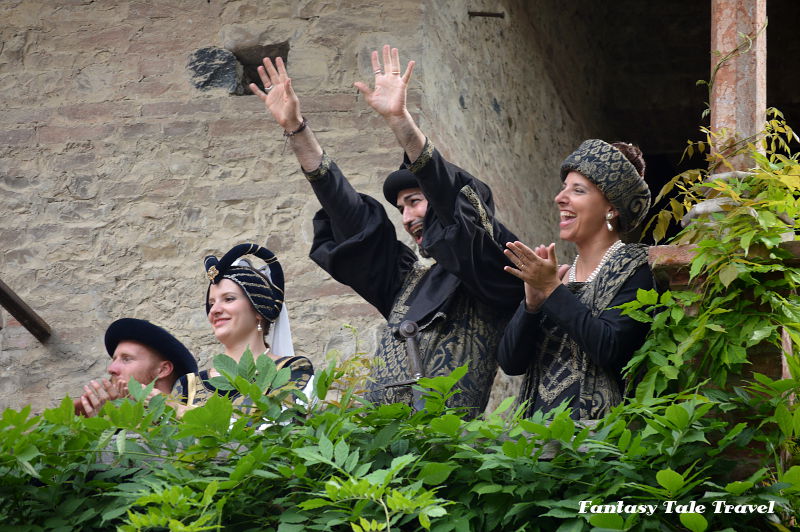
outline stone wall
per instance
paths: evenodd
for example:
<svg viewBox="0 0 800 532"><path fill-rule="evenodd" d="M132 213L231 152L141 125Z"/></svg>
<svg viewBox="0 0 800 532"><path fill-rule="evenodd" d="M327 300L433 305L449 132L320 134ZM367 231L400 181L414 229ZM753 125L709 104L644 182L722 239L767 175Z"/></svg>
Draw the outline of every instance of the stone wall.
<svg viewBox="0 0 800 532"><path fill-rule="evenodd" d="M402 158L390 133L357 95L351 83L372 78L368 52L388 41L401 49L402 59L419 61L409 105L422 127L449 158L486 180L495 190L500 216L518 235L532 242L555 240L553 203L558 163L585 135L602 135L602 120L592 103L597 97L603 64L580 27L587 21L570 10L568 20L555 2L542 2L535 14L527 1L461 2L396 0L392 2L162 0L156 1L5 0L0 8L0 277L51 325L54 336L42 346L6 312L0 313L0 407L49 407L66 394L76 395L88 379L103 376L108 360L101 341L104 328L117 317L132 316L159 323L181 338L205 364L218 349L203 312L206 286L200 261L208 253L220 254L244 240L267 244L283 262L297 351L323 365L328 347L350 348L347 322L361 331L367 350L381 317L348 289L334 282L306 257L311 241L311 218L318 206L292 155L283 151L282 135L254 96L229 94L225 89L197 90L185 68L191 52L211 45L235 51L288 42L288 64L306 116L323 145L360 190L378 195L383 178ZM504 18L469 17L468 10L504 13ZM505 383L498 394L515 392Z"/></svg>

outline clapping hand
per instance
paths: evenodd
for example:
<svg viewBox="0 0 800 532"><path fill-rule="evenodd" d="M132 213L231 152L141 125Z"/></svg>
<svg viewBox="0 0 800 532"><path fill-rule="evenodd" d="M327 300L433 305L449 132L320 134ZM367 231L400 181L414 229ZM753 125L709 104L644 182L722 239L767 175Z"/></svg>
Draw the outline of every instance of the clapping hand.
<svg viewBox="0 0 800 532"><path fill-rule="evenodd" d="M552 242L549 246L539 245L533 250L519 241L507 243L504 252L507 257L516 267L505 266L504 270L524 281L526 307L528 311L535 311L550 295L558 286L568 270L568 265L558 266L556 258L555 246Z"/></svg>
<svg viewBox="0 0 800 532"><path fill-rule="evenodd" d="M121 381L110 381L107 379L103 379L99 382L93 380L87 385L84 386L84 393L77 399L73 402L76 415L82 415L86 417L91 417L95 416L107 401L117 399L128 395L128 391L127 384Z"/></svg>

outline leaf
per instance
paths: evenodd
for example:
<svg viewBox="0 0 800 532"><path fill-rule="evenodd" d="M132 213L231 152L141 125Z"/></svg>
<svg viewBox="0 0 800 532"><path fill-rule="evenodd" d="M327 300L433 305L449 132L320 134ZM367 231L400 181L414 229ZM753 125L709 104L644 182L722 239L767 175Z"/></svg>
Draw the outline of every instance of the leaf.
<svg viewBox="0 0 800 532"><path fill-rule="evenodd" d="M447 414L445 415L431 420L430 425L431 429L438 432L451 436L456 436L461 427L461 420L459 417L452 414Z"/></svg>
<svg viewBox="0 0 800 532"><path fill-rule="evenodd" d="M127 440L126 435L126 430L122 428L116 436L116 444L117 454L121 455L125 454L126 444Z"/></svg>
<svg viewBox="0 0 800 532"><path fill-rule="evenodd" d="M15 455L18 460L29 461L38 456L42 455L42 454L35 445L29 443L21 450L15 451Z"/></svg>
<svg viewBox="0 0 800 532"><path fill-rule="evenodd" d="M473 487L471 491L480 494L496 493L501 491L504 487L502 485L489 483L479 483Z"/></svg>
<svg viewBox="0 0 800 532"><path fill-rule="evenodd" d="M704 532L708 527L708 522L700 513L680 513L679 518L681 523L692 532Z"/></svg>
<svg viewBox="0 0 800 532"><path fill-rule="evenodd" d="M790 469L780 476L780 481L791 484L794 491L800 491L800 466L794 464Z"/></svg>
<svg viewBox="0 0 800 532"><path fill-rule="evenodd" d="M237 369L238 369L237 363L232 357L222 354L214 356L213 363L214 368L222 375L230 379L232 379L236 377L238 373Z"/></svg>
<svg viewBox="0 0 800 532"><path fill-rule="evenodd" d="M653 289L649 290L640 289L637 290L637 300L643 304L648 305L655 305L658 303L658 299L659 295L657 291Z"/></svg>
<svg viewBox="0 0 800 532"><path fill-rule="evenodd" d="M622 433L618 441L618 447L620 451L624 453L627 449L630 444L631 440L632 434L630 430L626 428Z"/></svg>
<svg viewBox="0 0 800 532"><path fill-rule="evenodd" d="M737 279L739 275L739 271L736 265L731 263L722 268L719 273L719 279L723 284L727 288L733 281Z"/></svg>
<svg viewBox="0 0 800 532"><path fill-rule="evenodd" d="M418 476L419 480L428 485L438 485L443 483L457 466L447 463L428 462L423 466Z"/></svg>
<svg viewBox="0 0 800 532"><path fill-rule="evenodd" d="M684 485L685 481L682 475L669 468L660 470L656 474L656 479L659 484L673 494L677 494Z"/></svg>
<svg viewBox="0 0 800 532"><path fill-rule="evenodd" d="M677 430L684 430L688 425L690 418L689 414L684 407L678 404L673 404L666 408L665 414L666 418L674 425Z"/></svg>
<svg viewBox="0 0 800 532"><path fill-rule="evenodd" d="M616 530L624 530L624 519L619 514L593 514L589 519L589 523L595 527Z"/></svg>
<svg viewBox="0 0 800 532"><path fill-rule="evenodd" d="M339 465L343 465L346 461L349 456L349 447L343 439L338 441L334 448L334 462Z"/></svg>
<svg viewBox="0 0 800 532"><path fill-rule="evenodd" d="M754 483L747 481L735 481L727 484L724 489L728 492L736 496L740 496L746 491L753 487Z"/></svg>
<svg viewBox="0 0 800 532"><path fill-rule="evenodd" d="M550 428L552 438L565 442L569 442L572 437L575 428L574 421L565 413L557 418L551 423Z"/></svg>
<svg viewBox="0 0 800 532"><path fill-rule="evenodd" d="M787 407L781 403L776 408L774 418L782 433L786 437L791 437L794 427L793 418Z"/></svg>
<svg viewBox="0 0 800 532"><path fill-rule="evenodd" d="M328 500L320 498L315 498L304 501L299 504L299 507L304 510L312 510L323 507L328 506L332 504L332 502Z"/></svg>
<svg viewBox="0 0 800 532"><path fill-rule="evenodd" d="M577 518L563 521L555 532L582 532L584 529L584 525L585 523L583 519L578 519Z"/></svg>
<svg viewBox="0 0 800 532"><path fill-rule="evenodd" d="M179 433L178 437L193 434L208 434L223 435L228 433L233 407L231 401L216 394L212 394L206 403L200 407L188 410L183 417L183 421L184 429Z"/></svg>
<svg viewBox="0 0 800 532"><path fill-rule="evenodd" d="M323 456L326 460L331 461L333 457L334 452L334 448L332 443L323 433L319 439L318 446L319 454Z"/></svg>

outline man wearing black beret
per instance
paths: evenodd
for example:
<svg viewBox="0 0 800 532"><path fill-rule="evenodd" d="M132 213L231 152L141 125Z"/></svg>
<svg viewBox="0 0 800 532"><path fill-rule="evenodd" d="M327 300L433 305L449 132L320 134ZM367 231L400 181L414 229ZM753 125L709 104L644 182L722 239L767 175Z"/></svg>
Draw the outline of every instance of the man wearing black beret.
<svg viewBox="0 0 800 532"><path fill-rule="evenodd" d="M111 379L103 379L99 382L92 380L89 384L84 386L84 393L74 403L76 414L88 417L95 416L105 402L111 400L126 396L128 383L131 377L145 386L154 381L154 393L170 394L176 380L183 375L197 372L197 364L193 356L184 345L164 329L144 320L129 318L124 318L111 323L105 334L105 347L112 360L108 368Z"/></svg>
<svg viewBox="0 0 800 532"><path fill-rule="evenodd" d="M367 398L378 403L402 402L419 406L409 385L419 376L431 377L448 374L459 366L468 365L468 373L455 385L459 393L449 400L449 406L468 408L470 417L482 413L487 403L497 366L495 354L502 331L524 294L522 282L505 273L503 267L511 264L503 255L503 245L518 238L495 218L493 198L489 186L444 159L417 126L406 107L407 89L414 63L410 62L402 75L398 51L384 46L382 67L376 50L372 55L372 65L375 75L374 90L361 82L355 84L369 105L384 118L404 152L403 168L389 175L384 184L384 197L401 214L404 227L420 250L420 254L436 260L433 266L418 260L414 251L397 239L394 227L381 204L369 196L356 192L329 156L322 149L300 111L300 105L281 58L274 64L266 57L258 71L265 88L264 92L252 83L249 88L258 95L281 127L322 207L315 217L311 258L336 280L351 287L385 317L388 325L383 330L374 356L380 360L372 369ZM400 326L408 321L416 323L419 357L409 357Z"/></svg>

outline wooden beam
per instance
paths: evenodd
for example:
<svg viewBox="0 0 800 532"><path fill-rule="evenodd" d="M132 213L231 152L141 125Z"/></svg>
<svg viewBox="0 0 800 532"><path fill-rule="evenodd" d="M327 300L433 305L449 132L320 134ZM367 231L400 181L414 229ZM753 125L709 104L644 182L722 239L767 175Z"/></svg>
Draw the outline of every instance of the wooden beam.
<svg viewBox="0 0 800 532"><path fill-rule="evenodd" d="M34 311L10 288L0 280L0 304L36 338L43 343L51 336L51 327Z"/></svg>

